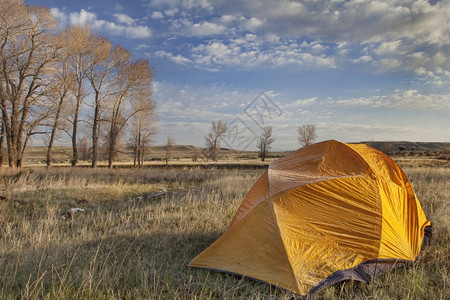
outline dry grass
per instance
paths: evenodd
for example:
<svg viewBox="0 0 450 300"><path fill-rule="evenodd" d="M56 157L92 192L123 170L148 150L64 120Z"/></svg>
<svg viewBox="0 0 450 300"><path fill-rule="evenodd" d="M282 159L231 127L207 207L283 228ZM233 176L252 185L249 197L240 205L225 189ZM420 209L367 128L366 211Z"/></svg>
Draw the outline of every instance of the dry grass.
<svg viewBox="0 0 450 300"><path fill-rule="evenodd" d="M216 272L186 268L187 263L225 231L237 207L262 170L194 169L94 170L86 168L55 168L48 170L37 168L20 171L0 170L0 194L7 199L0 202L0 299L52 299L56 298L79 299L141 299L290 299L295 297L289 293L271 287L265 284ZM433 244L427 248L411 268L402 268L375 279L371 285L348 282L327 289L318 294L321 299L449 299L449 201L450 168L408 166L404 170L410 178L427 214L434 226ZM85 212L77 214L70 220L61 219L62 212L73 207L85 208ZM163 186L169 191L164 197L150 198L144 196L157 191Z"/></svg>

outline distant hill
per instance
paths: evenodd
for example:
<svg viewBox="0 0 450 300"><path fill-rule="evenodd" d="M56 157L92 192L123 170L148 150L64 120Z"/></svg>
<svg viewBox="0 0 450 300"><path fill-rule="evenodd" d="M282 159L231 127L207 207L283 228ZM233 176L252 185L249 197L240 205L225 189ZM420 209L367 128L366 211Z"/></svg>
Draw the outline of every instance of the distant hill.
<svg viewBox="0 0 450 300"><path fill-rule="evenodd" d="M417 142L395 141L390 142L382 141L364 141L360 143L366 144L372 147L382 151L390 147L395 151L399 151L399 147L404 147L405 151L429 151L446 152L450 152L450 142Z"/></svg>

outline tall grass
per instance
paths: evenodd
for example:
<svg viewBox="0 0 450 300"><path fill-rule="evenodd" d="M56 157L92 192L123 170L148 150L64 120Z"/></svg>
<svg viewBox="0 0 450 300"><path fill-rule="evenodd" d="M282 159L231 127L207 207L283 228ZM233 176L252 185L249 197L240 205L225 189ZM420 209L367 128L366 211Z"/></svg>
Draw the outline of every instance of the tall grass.
<svg viewBox="0 0 450 300"><path fill-rule="evenodd" d="M7 199L0 202L0 299L67 299L246 299L287 299L296 298L292 294L261 283L216 272L187 268L188 262L221 235L226 229L236 209L249 189L263 170L186 170L164 169L125 170L55 168L48 170L36 168L17 171L0 170L0 194ZM450 168L413 168L405 169L434 227L434 240L411 268L399 269L377 278L369 285L350 282L331 287L321 292L318 298L329 299L449 299L448 275L449 259L449 225L448 216ZM64 211L73 207L85 208L85 212L76 214L66 220L60 218ZM163 197L147 197L163 187L169 192Z"/></svg>

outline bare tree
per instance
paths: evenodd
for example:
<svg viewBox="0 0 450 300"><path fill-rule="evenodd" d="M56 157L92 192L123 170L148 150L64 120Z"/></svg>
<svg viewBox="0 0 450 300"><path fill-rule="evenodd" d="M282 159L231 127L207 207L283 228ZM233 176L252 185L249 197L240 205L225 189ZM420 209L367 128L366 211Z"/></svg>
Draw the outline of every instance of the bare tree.
<svg viewBox="0 0 450 300"><path fill-rule="evenodd" d="M133 150L134 162L134 167L139 168L143 166L146 147L152 142L152 138L156 133L154 109L155 109L155 104L147 94L144 93L140 96L132 98L131 106L135 112L132 116L129 127L130 137L130 145Z"/></svg>
<svg viewBox="0 0 450 300"><path fill-rule="evenodd" d="M88 161L91 157L91 149L89 144L89 140L87 136L83 136L80 140L78 144L79 144L79 158L84 161Z"/></svg>
<svg viewBox="0 0 450 300"><path fill-rule="evenodd" d="M49 113L39 108L44 93L42 88L44 78L50 64L57 57L58 49L55 36L50 32L56 24L56 20L48 8L24 5L21 1L0 0L0 107L2 114L2 126L6 139L8 154L9 166L13 168L22 166L24 151L30 138L45 117L39 113Z"/></svg>
<svg viewBox="0 0 450 300"><path fill-rule="evenodd" d="M47 157L46 161L47 167L50 167L52 162L52 153L53 145L57 135L57 131L61 129L61 120L68 98L71 97L75 81L74 75L70 70L68 64L68 56L66 50L59 55L59 59L55 62L52 73L48 79L47 91L48 97L51 103L52 122L49 124L50 128L50 135L47 150Z"/></svg>
<svg viewBox="0 0 450 300"><path fill-rule="evenodd" d="M195 162L199 161L198 160L202 155L202 148L195 148L193 151L193 156L192 160Z"/></svg>
<svg viewBox="0 0 450 300"><path fill-rule="evenodd" d="M166 142L163 147L165 152L165 164L168 165L168 163L172 155L173 150L176 143L175 138L172 136L168 136Z"/></svg>
<svg viewBox="0 0 450 300"><path fill-rule="evenodd" d="M1 117L0 120L0 168L4 167L3 166L4 161L5 157L4 141L5 137L5 132L3 122L3 117ZM0 115L2 115L2 111L0 109Z"/></svg>
<svg viewBox="0 0 450 300"><path fill-rule="evenodd" d="M108 108L106 102L111 91L111 89L115 84L114 79L110 77L113 69L121 58L115 51L111 52L111 43L107 38L98 36L95 47L92 52L92 58L89 67L86 72L87 78L90 83L93 90L94 98L90 106L93 110L92 121L92 163L91 165L94 169L97 165L98 160L100 127L103 115Z"/></svg>
<svg viewBox="0 0 450 300"><path fill-rule="evenodd" d="M271 148L271 144L274 142L274 138L272 138L272 128L270 127L265 127L262 133L257 142L257 147L259 150L259 156L261 159L261 161L265 161L266 156L268 152L269 152Z"/></svg>
<svg viewBox="0 0 450 300"><path fill-rule="evenodd" d="M61 34L63 39L66 41L65 50L68 56L68 66L74 78L74 91L73 91L75 100L74 103L70 103L73 107L71 108L72 114L71 118L68 119L72 126L71 131L68 133L71 139L72 145L72 152L71 165L76 167L78 160L78 139L77 135L79 130L80 114L83 102L88 93L85 88L87 75L86 73L91 63L93 50L97 41L97 36L92 34L91 34L89 26L84 28L79 26L73 27L69 26Z"/></svg>
<svg viewBox="0 0 450 300"><path fill-rule="evenodd" d="M386 142L382 144L381 151L387 155L389 156L393 154L394 154L395 150L394 144L391 142Z"/></svg>
<svg viewBox="0 0 450 300"><path fill-rule="evenodd" d="M298 140L300 144L304 147L305 147L313 143L317 136L316 126L312 124L301 125L297 130L298 132Z"/></svg>
<svg viewBox="0 0 450 300"><path fill-rule="evenodd" d="M217 123L213 121L212 124L211 131L205 138L206 147L208 152L208 157L211 157L213 161L217 161L219 157L220 151L220 138L224 136L227 130L227 124L222 122L220 119Z"/></svg>
<svg viewBox="0 0 450 300"><path fill-rule="evenodd" d="M111 95L112 100L111 108L108 120L109 122L109 129L107 139L108 166L112 167L114 157L117 151L118 143L119 139L124 127L131 118L141 110L145 110L150 108L145 106L138 108L129 104L133 98L138 97L151 99L152 90L151 85L153 74L153 70L149 65L148 60L139 60L133 64L131 61L131 55L122 48L116 48L116 51L121 50L123 57L121 61L117 66L115 72L117 77L116 82Z"/></svg>

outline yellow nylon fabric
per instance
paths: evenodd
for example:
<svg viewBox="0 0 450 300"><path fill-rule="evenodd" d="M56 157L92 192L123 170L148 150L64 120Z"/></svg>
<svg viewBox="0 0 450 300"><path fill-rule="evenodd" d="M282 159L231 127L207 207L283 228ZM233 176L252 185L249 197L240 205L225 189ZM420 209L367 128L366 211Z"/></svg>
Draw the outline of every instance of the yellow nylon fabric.
<svg viewBox="0 0 450 300"><path fill-rule="evenodd" d="M269 192L268 173L269 172L265 171L250 190L242 202L235 215L231 223L230 227L236 223L242 218L250 211L263 201L268 200L270 196Z"/></svg>
<svg viewBox="0 0 450 300"><path fill-rule="evenodd" d="M376 258L379 244L380 227L378 223L370 222L371 219L381 219L380 209L378 205L378 193L371 192L377 184L373 179L366 177L343 177L335 180L323 181L313 185L308 185L295 188L279 195L274 199L276 215L284 245L293 269L301 294L305 294L316 284L336 271L351 268L365 261ZM362 195L367 198L363 204L359 200Z"/></svg>
<svg viewBox="0 0 450 300"><path fill-rule="evenodd" d="M209 247L191 261L190 266L209 268L243 275L264 281L290 290L297 291L296 281L294 277L282 242L273 210L273 206L270 202L265 202L252 211L243 219L229 230Z"/></svg>
<svg viewBox="0 0 450 300"><path fill-rule="evenodd" d="M374 171L377 175L383 211L382 216L382 233L380 241L379 259L389 259L393 258L409 260L414 260L419 253L424 234L423 230L427 226L431 224L426 218L418 200L413 191L409 181L404 173L393 160L386 155L374 149L362 144L348 144L348 146L360 154Z"/></svg>
<svg viewBox="0 0 450 300"><path fill-rule="evenodd" d="M418 255L424 234L424 229L429 223L404 173L388 156L363 144L346 144L335 141L325 141L299 150L277 161L271 163L268 170L258 179L239 207L228 230L220 238L191 261L190 266L220 270L258 279L302 295L307 294L312 288L337 271L346 270L375 259L391 259L414 260Z"/></svg>

